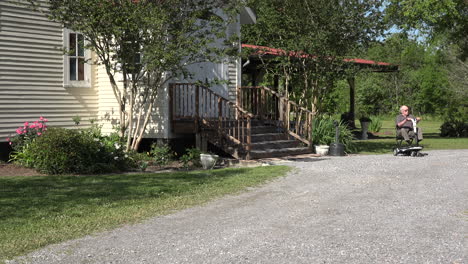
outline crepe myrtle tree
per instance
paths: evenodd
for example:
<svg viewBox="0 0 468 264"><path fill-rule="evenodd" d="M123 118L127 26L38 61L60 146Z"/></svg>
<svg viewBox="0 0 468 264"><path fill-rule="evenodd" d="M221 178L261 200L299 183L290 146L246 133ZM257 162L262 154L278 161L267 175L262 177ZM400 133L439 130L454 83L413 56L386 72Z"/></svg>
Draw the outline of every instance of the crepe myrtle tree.
<svg viewBox="0 0 468 264"><path fill-rule="evenodd" d="M354 56L382 34L383 24L381 7L382 1L374 0L248 0L247 4L257 11L257 23L242 28L242 34L244 42L262 46L267 46L284 50L285 54L264 61L269 64L265 68L284 78L283 82L286 87L285 92L290 91L289 97L300 104L311 108L313 113L318 114L325 108L322 104L334 86L333 82L353 75L357 69L345 62L348 56Z"/></svg>
<svg viewBox="0 0 468 264"><path fill-rule="evenodd" d="M97 60L89 63L100 64L104 66L120 110L119 131L122 138L126 137L126 150L136 150L142 139L156 103L157 92L173 77L190 75L185 66L198 62L222 60L232 49L232 40L227 39L225 35L227 24L234 22L237 6L237 1L209 0L47 0L49 19L61 23L64 27L82 33L85 38L85 46L96 54ZM28 0L35 9L43 9L36 1Z"/></svg>

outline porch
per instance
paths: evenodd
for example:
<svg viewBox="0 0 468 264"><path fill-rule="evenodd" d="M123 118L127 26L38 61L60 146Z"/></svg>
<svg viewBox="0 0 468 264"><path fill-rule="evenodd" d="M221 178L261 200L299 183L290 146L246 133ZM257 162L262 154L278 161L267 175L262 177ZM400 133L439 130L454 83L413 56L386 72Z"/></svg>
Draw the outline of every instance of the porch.
<svg viewBox="0 0 468 264"><path fill-rule="evenodd" d="M170 119L172 132L178 134L196 134L198 148L205 149L208 141L236 158L243 159L251 159L310 153L312 130L312 112L300 106L268 88L256 86L237 88L237 102L231 101L225 98L206 87L194 84L180 83L170 84L169 91Z"/></svg>

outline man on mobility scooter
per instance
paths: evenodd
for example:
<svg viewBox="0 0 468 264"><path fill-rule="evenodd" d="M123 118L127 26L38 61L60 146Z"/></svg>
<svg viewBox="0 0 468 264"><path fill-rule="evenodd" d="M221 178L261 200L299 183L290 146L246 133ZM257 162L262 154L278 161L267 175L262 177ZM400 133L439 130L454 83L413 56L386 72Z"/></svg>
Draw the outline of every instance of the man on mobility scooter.
<svg viewBox="0 0 468 264"><path fill-rule="evenodd" d="M423 140L422 129L417 127L417 123L422 119L414 116L409 112L409 107L404 105L400 107L400 114L396 118L396 135L397 145L393 151L394 155L400 155L422 156L424 155L418 151L423 150L423 146L419 146L419 141ZM401 145L403 140L408 144L405 146ZM413 138L417 142L413 146Z"/></svg>

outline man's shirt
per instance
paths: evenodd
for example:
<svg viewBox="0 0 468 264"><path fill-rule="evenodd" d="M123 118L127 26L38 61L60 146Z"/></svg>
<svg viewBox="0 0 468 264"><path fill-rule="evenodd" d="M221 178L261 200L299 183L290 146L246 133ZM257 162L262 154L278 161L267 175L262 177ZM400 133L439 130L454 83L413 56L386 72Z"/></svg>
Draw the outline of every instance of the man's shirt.
<svg viewBox="0 0 468 264"><path fill-rule="evenodd" d="M398 115L396 119L396 123L397 129L400 129L397 124L401 122L407 118L415 119L415 117L413 115L409 114L409 115L405 117L405 116L401 114L399 115ZM412 121L408 120L403 124L404 125L400 128L408 128L413 129L413 125Z"/></svg>

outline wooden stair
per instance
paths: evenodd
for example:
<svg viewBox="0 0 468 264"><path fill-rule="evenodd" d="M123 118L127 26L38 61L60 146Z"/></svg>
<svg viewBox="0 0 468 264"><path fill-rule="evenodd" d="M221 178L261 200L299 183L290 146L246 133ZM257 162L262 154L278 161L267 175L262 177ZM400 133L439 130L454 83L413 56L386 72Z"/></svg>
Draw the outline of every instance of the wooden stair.
<svg viewBox="0 0 468 264"><path fill-rule="evenodd" d="M268 125L262 124L261 120L252 120L250 150L249 152L238 144L228 144L222 148L225 152L238 159L258 159L296 155L311 153L310 147L295 138L288 135L281 126L275 125ZM209 142L218 146L220 145L217 140L210 140L209 136L208 140ZM214 136L210 138L214 139Z"/></svg>
<svg viewBox="0 0 468 264"><path fill-rule="evenodd" d="M310 133L311 129L311 112L298 106L265 87L249 87L243 90L238 89L238 95L244 95L234 102L220 96L208 88L191 84L171 84L170 89L170 112L173 131L178 128L186 133L190 132L199 134L204 139L238 159L258 159L311 153ZM294 108L298 108L293 112L289 111Z"/></svg>
<svg viewBox="0 0 468 264"><path fill-rule="evenodd" d="M296 139L291 137L284 132L282 127L271 125L252 125L252 135L251 133L252 140L250 154L250 158L255 159L296 155L310 153L310 148L300 141Z"/></svg>

